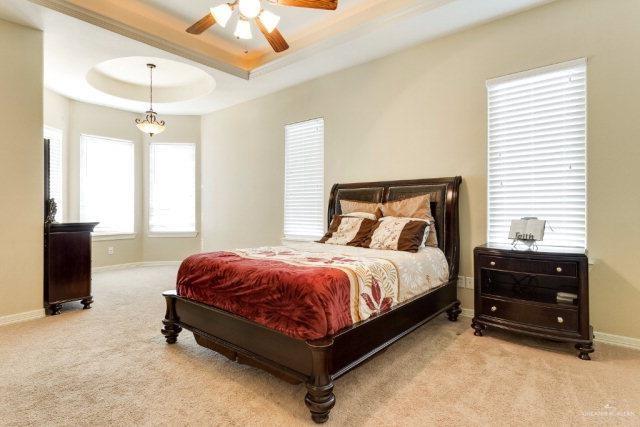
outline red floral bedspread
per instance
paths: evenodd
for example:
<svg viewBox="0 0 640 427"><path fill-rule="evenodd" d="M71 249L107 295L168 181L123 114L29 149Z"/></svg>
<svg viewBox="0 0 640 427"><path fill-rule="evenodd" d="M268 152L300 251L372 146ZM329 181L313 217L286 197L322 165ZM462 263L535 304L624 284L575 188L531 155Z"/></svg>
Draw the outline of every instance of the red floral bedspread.
<svg viewBox="0 0 640 427"><path fill-rule="evenodd" d="M397 300L397 274L394 267L384 260L352 259L334 255L299 252L278 247L224 252L203 253L191 256L184 260L179 270L177 280L177 291L179 295L241 316L293 337L301 339L316 339L331 335L352 324L391 307ZM353 264L353 272L347 267Z"/></svg>

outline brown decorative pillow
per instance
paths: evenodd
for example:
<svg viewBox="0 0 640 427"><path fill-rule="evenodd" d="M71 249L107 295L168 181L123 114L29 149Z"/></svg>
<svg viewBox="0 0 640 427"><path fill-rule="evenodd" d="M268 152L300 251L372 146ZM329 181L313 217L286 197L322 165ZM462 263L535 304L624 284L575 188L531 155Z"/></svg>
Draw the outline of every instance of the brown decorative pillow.
<svg viewBox="0 0 640 427"><path fill-rule="evenodd" d="M382 217L373 228L371 232L363 242L362 246L374 249L386 249L413 252L417 252L423 242L425 233L430 222L420 219L396 217Z"/></svg>
<svg viewBox="0 0 640 427"><path fill-rule="evenodd" d="M429 232L425 242L426 246L438 247L437 236L435 226L435 219L433 218L430 206L431 198L429 193L424 195L416 196L408 198L386 202L380 206L383 216L395 217L416 218L422 219L429 222Z"/></svg>
<svg viewBox="0 0 640 427"><path fill-rule="evenodd" d="M381 204L376 202L368 202L352 200L340 200L341 209L342 215L358 212L363 212L373 214L378 218L382 217Z"/></svg>
<svg viewBox="0 0 640 427"><path fill-rule="evenodd" d="M324 237L317 242L321 243L354 246L362 246L363 242L371 233L372 228L377 225L377 221L371 219L345 215L335 215L333 218L328 230Z"/></svg>

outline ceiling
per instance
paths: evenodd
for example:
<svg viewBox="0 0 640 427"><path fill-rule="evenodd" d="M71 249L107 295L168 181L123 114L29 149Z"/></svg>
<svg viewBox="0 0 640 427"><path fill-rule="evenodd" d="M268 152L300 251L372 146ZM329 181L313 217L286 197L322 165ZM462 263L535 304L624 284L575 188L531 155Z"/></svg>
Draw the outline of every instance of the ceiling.
<svg viewBox="0 0 640 427"><path fill-rule="evenodd" d="M183 30L203 16L208 8L222 2L218 0L126 0L1 0L0 18L44 30L44 86L72 99L143 113L149 105L144 101L148 71L144 65L146 58L154 58L158 65L153 77L159 92L153 107L161 114L181 114L200 115L224 108L342 69L381 57L409 46L546 3L552 0L341 0L337 11L326 11L268 5L270 9L283 17L278 27L291 46L289 50L277 55L259 33L248 43L243 44L231 36L232 29L215 26L200 36L189 35Z"/></svg>

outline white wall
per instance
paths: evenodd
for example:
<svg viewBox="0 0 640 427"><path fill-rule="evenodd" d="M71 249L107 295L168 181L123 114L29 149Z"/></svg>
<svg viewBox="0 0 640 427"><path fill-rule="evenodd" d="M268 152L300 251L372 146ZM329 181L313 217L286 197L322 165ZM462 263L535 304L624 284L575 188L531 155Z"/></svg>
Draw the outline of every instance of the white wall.
<svg viewBox="0 0 640 427"><path fill-rule="evenodd" d="M43 305L43 228L44 212L42 106L43 44L42 32L0 20L0 57L3 64L0 68L0 128L2 132L0 149L0 317L42 309Z"/></svg>
<svg viewBox="0 0 640 427"><path fill-rule="evenodd" d="M463 175L461 195L461 273L472 277L472 250L486 240L486 79L582 57L588 57L588 171L589 189L588 234L590 254L596 261L591 273L591 316L595 330L640 338L640 264L638 258L640 194L635 187L640 180L640 155L638 107L640 96L640 0L562 0L437 40L255 100L204 117L202 135L203 199L203 236L205 249L213 249L278 243L283 227L283 125L320 116L325 118L325 187L327 194L333 183L359 181ZM464 305L471 308L471 290L460 290Z"/></svg>

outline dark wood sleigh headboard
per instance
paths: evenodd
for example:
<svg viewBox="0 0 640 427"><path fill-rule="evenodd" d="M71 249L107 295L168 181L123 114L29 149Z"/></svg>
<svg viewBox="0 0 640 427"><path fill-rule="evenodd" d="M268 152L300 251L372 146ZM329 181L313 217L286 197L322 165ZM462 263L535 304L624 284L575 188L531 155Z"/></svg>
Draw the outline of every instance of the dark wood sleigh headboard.
<svg viewBox="0 0 640 427"><path fill-rule="evenodd" d="M436 222L436 230L440 249L444 252L449 265L450 273L450 278L458 278L460 250L458 202L459 188L462 180L460 176L452 177L389 181L337 184L332 187L329 200L327 220L329 224L334 214L340 214L341 210L339 201L343 199L373 202L385 202L425 194L432 194L431 209Z"/></svg>

